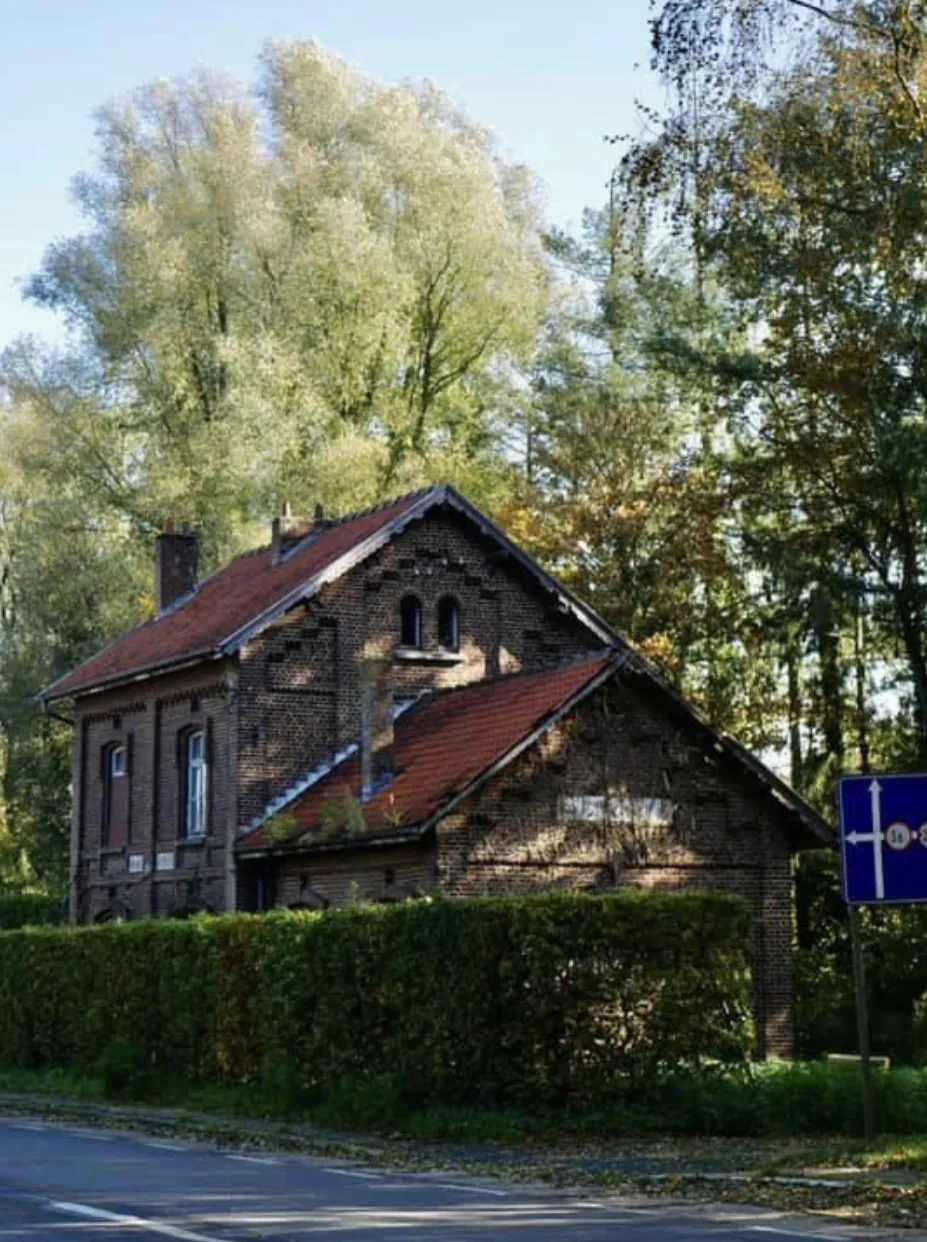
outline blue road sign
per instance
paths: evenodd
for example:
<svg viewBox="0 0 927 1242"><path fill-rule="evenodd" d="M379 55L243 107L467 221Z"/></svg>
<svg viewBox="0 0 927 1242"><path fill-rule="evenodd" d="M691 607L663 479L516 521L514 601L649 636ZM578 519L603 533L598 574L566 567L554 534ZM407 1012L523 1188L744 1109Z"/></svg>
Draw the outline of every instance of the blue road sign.
<svg viewBox="0 0 927 1242"><path fill-rule="evenodd" d="M927 774L899 775L868 775L844 776L838 783L838 807L844 899L849 905L927 902Z"/></svg>

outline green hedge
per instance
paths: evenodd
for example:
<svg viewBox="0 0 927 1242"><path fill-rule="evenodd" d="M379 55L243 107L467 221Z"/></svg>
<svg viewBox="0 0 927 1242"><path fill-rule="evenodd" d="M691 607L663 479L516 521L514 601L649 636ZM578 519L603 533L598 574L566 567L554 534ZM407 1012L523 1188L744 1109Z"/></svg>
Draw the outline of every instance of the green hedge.
<svg viewBox="0 0 927 1242"><path fill-rule="evenodd" d="M65 918L65 902L61 899L43 894L17 893L0 893L0 930L8 930L31 926L55 925L63 922Z"/></svg>
<svg viewBox="0 0 927 1242"><path fill-rule="evenodd" d="M597 1098L654 1070L707 1058L744 1060L750 1046L747 906L726 894L589 896L563 893L535 897L449 901L329 912L156 921L74 930L33 929L0 934L0 1066L95 1072L112 1049L131 1049L150 1072L193 1081L283 1081L309 1094L325 1092L333 1083L386 1078L402 1098L418 1102L530 1101L535 1104Z"/></svg>

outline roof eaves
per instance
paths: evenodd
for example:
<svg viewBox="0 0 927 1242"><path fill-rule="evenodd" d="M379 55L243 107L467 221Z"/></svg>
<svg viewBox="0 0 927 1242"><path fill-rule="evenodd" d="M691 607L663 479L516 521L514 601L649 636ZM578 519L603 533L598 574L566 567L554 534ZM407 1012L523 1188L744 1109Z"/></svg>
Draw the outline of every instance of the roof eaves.
<svg viewBox="0 0 927 1242"><path fill-rule="evenodd" d="M446 488L442 485L431 488L405 510L362 541L291 590L249 622L223 639L218 645L223 655L233 653L303 599L309 598L330 582L335 581L387 543L411 522L419 519L434 505L442 502Z"/></svg>
<svg viewBox="0 0 927 1242"><path fill-rule="evenodd" d="M359 834L344 833L338 836L312 841L301 837L276 844L258 844L250 846L239 845L234 848L238 858L253 858L317 852L327 852L371 846L380 846L407 842L423 836L429 827L429 822Z"/></svg>
<svg viewBox="0 0 927 1242"><path fill-rule="evenodd" d="M65 674L34 696L36 701L48 703L62 699L84 697L103 692L168 672L175 672L207 661L220 659L225 654L210 647L141 666L130 671L118 672L62 692L56 692L56 687L71 677L72 673Z"/></svg>

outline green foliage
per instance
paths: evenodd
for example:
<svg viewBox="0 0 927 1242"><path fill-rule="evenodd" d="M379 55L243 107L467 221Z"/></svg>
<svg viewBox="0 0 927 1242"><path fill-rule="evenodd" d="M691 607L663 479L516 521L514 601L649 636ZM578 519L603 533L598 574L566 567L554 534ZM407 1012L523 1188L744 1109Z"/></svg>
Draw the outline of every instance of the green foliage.
<svg viewBox="0 0 927 1242"><path fill-rule="evenodd" d="M371 1120L412 1104L558 1104L603 1098L666 1072L682 1060L697 1066L707 1058L743 1061L750 1048L749 981L743 946L749 937L745 903L725 894L587 896L554 894L528 898L482 899L380 908L364 907L317 915L287 913L142 923L72 930L30 930L0 935L0 1054L5 1069L53 1069L102 1074L108 1092L148 1092L153 1080L255 1084L279 1102L288 1097L292 1107L311 1099Z"/></svg>
<svg viewBox="0 0 927 1242"><path fill-rule="evenodd" d="M97 1067L105 1098L112 1100L136 1101L152 1099L157 1087L156 1074L143 1053L128 1041L118 1040L107 1045L102 1054Z"/></svg>
<svg viewBox="0 0 927 1242"><path fill-rule="evenodd" d="M9 893L0 895L0 930L11 930L25 927L60 924L65 921L66 910L62 899L54 896L32 893Z"/></svg>
<svg viewBox="0 0 927 1242"><path fill-rule="evenodd" d="M796 957L796 1017L798 1050L810 1058L828 1052L857 1052L858 1044L850 944L836 856L823 850L800 856L796 877L799 948ZM927 910L919 906L862 909L861 916L873 1051L907 1065L927 1063Z"/></svg>

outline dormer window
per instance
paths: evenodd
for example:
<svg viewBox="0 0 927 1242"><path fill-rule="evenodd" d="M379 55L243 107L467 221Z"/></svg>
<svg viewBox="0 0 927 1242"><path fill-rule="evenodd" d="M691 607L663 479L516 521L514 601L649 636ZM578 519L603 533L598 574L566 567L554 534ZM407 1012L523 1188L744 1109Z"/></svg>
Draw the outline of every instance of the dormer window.
<svg viewBox="0 0 927 1242"><path fill-rule="evenodd" d="M450 652L458 652L460 647L460 624L459 607L456 600L448 596L441 599L438 605L438 638L439 646L444 650Z"/></svg>
<svg viewBox="0 0 927 1242"><path fill-rule="evenodd" d="M400 628L401 632L400 641L402 647L409 648L422 648L422 608L420 600L416 596L407 595L400 601Z"/></svg>

